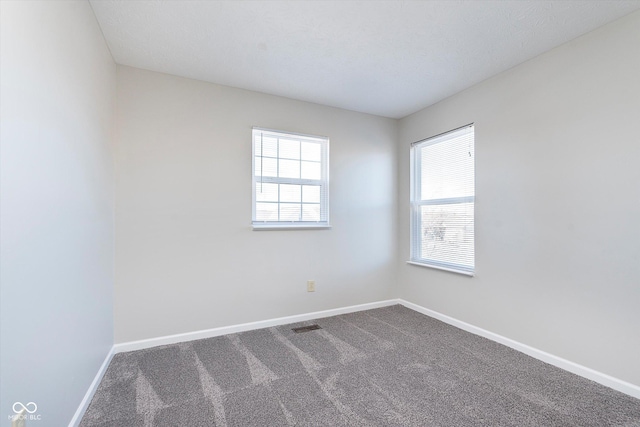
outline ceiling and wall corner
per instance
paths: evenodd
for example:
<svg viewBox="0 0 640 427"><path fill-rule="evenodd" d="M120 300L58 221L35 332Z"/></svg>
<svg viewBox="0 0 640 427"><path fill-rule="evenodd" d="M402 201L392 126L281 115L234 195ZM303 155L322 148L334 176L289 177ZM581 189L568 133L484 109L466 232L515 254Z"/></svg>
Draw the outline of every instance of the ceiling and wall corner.
<svg viewBox="0 0 640 427"><path fill-rule="evenodd" d="M640 8L639 0L607 1L450 1L273 1L255 2L233 1L136 1L90 0L115 60L119 64L356 111L394 118L404 117L568 41Z"/></svg>

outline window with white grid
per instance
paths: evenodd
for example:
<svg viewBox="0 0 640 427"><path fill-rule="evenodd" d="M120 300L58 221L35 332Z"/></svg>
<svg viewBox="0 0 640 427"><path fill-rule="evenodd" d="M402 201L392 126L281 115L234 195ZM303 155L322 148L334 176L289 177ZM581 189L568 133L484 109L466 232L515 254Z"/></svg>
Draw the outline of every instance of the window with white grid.
<svg viewBox="0 0 640 427"><path fill-rule="evenodd" d="M325 137L304 135L258 128L253 128L253 229L268 228L320 228L329 226L329 140Z"/></svg>
<svg viewBox="0 0 640 427"><path fill-rule="evenodd" d="M411 148L411 258L410 262L451 271L472 275L475 269L474 252L474 206L475 202L474 137L474 125L469 125L459 129L414 143Z"/></svg>

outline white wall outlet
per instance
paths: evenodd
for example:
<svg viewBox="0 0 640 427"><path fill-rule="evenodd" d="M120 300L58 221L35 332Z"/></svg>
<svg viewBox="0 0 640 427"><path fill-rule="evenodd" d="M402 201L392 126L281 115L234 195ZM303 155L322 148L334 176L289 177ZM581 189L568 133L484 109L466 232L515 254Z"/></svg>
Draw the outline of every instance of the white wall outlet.
<svg viewBox="0 0 640 427"><path fill-rule="evenodd" d="M315 281L313 280L308 280L307 283L307 292L315 292Z"/></svg>

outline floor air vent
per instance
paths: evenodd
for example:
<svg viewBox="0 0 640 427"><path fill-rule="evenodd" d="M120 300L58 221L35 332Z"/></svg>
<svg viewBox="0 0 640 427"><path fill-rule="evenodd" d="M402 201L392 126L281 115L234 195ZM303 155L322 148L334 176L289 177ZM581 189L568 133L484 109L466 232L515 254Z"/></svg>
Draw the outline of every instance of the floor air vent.
<svg viewBox="0 0 640 427"><path fill-rule="evenodd" d="M300 327L294 328L291 329L296 333L301 333L316 330L321 329L321 327L319 325L315 324L307 326Z"/></svg>

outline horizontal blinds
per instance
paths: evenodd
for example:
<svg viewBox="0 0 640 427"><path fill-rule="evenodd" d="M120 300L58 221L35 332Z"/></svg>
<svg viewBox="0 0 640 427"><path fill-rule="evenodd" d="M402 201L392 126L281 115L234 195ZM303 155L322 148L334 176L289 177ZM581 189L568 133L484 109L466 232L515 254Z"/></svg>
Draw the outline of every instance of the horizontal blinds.
<svg viewBox="0 0 640 427"><path fill-rule="evenodd" d="M412 170L412 261L468 272L474 270L474 204L475 200L474 157L474 129L471 125L414 144L412 148L413 165Z"/></svg>
<svg viewBox="0 0 640 427"><path fill-rule="evenodd" d="M302 135L258 128L253 128L253 225L285 224L294 225L328 225L329 218L328 165L328 138L308 135Z"/></svg>

